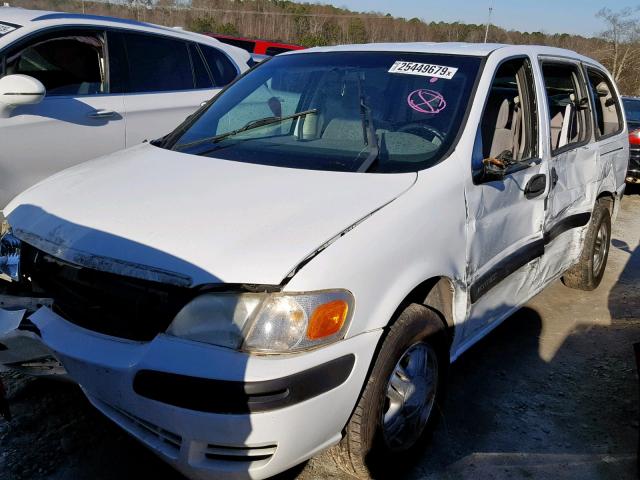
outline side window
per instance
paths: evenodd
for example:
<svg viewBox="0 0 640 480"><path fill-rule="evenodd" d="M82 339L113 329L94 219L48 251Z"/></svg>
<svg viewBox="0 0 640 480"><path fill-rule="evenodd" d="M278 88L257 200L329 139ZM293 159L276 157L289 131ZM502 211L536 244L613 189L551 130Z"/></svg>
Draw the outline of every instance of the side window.
<svg viewBox="0 0 640 480"><path fill-rule="evenodd" d="M58 96L65 95L70 96L103 94L107 93L104 34L93 31L66 31L41 37L27 45L7 54L5 61L5 75L20 74L28 75L37 79L44 85L48 96Z"/></svg>
<svg viewBox="0 0 640 480"><path fill-rule="evenodd" d="M620 102L610 81L604 73L591 67L587 67L587 71L591 95L593 101L594 125L597 138L605 137L621 132L623 127L623 122Z"/></svg>
<svg viewBox="0 0 640 480"><path fill-rule="evenodd" d="M556 154L561 149L584 142L589 137L587 123L587 110L588 100L579 68L575 65L567 63L543 62L542 69L549 111L549 119L552 155Z"/></svg>
<svg viewBox="0 0 640 480"><path fill-rule="evenodd" d="M488 95L477 138L481 145L482 159L496 159L507 165L538 157L538 127L536 99L530 59L520 58L507 61L500 65L496 73Z"/></svg>
<svg viewBox="0 0 640 480"><path fill-rule="evenodd" d="M189 44L189 50L193 67L195 86L198 89L211 88L213 84L200 52L195 44Z"/></svg>
<svg viewBox="0 0 640 480"><path fill-rule="evenodd" d="M124 34L129 68L129 92L136 93L186 90L194 88L194 81L187 43L183 41L154 35L127 33Z"/></svg>
<svg viewBox="0 0 640 480"><path fill-rule="evenodd" d="M239 73L233 63L227 58L227 56L216 48L201 44L200 46L210 70L216 87L222 87L232 82Z"/></svg>

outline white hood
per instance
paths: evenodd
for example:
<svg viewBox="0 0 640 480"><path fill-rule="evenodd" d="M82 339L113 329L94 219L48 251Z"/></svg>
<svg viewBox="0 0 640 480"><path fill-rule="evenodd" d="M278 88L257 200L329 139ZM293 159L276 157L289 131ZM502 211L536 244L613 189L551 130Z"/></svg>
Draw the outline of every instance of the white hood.
<svg viewBox="0 0 640 480"><path fill-rule="evenodd" d="M4 211L15 234L24 241L67 261L111 272L187 285L224 283L279 284L298 263L338 233L397 197L413 185L417 174L371 174L328 172L273 167L207 158L169 151L146 144L82 164L59 173L29 189L14 199Z"/></svg>

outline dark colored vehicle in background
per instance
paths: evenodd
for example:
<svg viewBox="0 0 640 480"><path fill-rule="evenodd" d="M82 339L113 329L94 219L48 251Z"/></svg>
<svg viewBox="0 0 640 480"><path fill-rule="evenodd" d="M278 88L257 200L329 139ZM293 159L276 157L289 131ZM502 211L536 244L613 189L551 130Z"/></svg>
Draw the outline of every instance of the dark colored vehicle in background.
<svg viewBox="0 0 640 480"><path fill-rule="evenodd" d="M622 97L627 123L629 133L630 151L630 155L628 172L625 180L630 183L640 183L640 97Z"/></svg>
<svg viewBox="0 0 640 480"><path fill-rule="evenodd" d="M253 39L224 35L213 33L206 33L206 35L215 38L224 43L241 48L251 53L263 55L274 56L292 50L300 50L306 48L298 45L279 43L265 40Z"/></svg>

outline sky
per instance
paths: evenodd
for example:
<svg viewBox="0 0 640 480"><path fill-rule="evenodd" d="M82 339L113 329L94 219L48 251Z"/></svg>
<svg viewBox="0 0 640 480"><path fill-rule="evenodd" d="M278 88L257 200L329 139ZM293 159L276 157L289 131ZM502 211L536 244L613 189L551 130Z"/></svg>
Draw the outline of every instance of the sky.
<svg viewBox="0 0 640 480"><path fill-rule="evenodd" d="M542 31L546 33L568 33L589 36L597 35L603 28L602 22L594 16L602 7L607 7L615 11L625 7L635 7L640 5L640 0L632 1L626 0L455 0L310 0L303 0L310 3L323 3L358 11L375 11L407 18L417 17L427 21L444 21L448 22L459 21L466 23L484 24L487 20L489 6L493 5L492 23L507 29L513 29L523 31Z"/></svg>

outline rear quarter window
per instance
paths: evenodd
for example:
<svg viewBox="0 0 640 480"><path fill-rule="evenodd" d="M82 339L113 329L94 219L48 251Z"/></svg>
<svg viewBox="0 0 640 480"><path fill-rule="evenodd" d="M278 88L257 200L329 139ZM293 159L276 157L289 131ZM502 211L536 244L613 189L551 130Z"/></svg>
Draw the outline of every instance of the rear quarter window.
<svg viewBox="0 0 640 480"><path fill-rule="evenodd" d="M612 83L606 74L598 69L591 67L587 67L587 74L589 83L589 87L591 91L592 105L596 138L601 138L611 136L620 133L623 128L623 119L621 106Z"/></svg>

